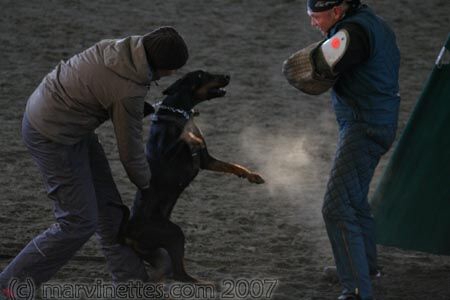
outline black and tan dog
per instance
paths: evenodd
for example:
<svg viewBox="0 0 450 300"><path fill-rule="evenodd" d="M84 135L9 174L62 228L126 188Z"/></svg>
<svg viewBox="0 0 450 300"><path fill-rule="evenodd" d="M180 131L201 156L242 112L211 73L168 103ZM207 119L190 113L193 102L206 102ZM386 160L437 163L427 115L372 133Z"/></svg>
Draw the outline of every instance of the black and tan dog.
<svg viewBox="0 0 450 300"><path fill-rule="evenodd" d="M203 135L193 120L193 108L198 104L206 100L224 96L226 92L222 89L229 84L230 77L225 75L215 75L202 71L196 71L189 73L164 90L165 97L157 112L153 115L149 139L147 145L147 157L152 174L151 185L152 196L150 203L144 202L139 192L136 196L131 216L125 230L125 242L133 247L145 261L151 262L154 250L158 248L164 248L170 256L172 268L173 279L180 281L195 282L194 278L187 274L184 267L184 251L185 237L180 227L169 220L170 216L179 196L197 175L200 169L230 173L247 179L251 182L259 184L264 182L260 175L256 174L241 166L217 160L208 153ZM152 107L146 106L146 113L152 113Z"/></svg>

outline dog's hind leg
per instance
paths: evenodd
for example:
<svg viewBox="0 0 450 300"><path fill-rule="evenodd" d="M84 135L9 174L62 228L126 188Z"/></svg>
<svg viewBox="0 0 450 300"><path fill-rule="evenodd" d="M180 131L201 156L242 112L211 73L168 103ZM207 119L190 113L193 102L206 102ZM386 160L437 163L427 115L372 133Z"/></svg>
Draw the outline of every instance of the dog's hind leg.
<svg viewBox="0 0 450 300"><path fill-rule="evenodd" d="M165 239L163 243L164 247L168 253L172 262L173 279L178 281L185 282L198 282L198 280L187 274L184 264L184 254L185 238L184 234L179 226L169 221L167 225L171 228L170 231L170 238Z"/></svg>
<svg viewBox="0 0 450 300"><path fill-rule="evenodd" d="M160 248L164 248L167 252L170 258L173 277L174 280L185 282L198 282L198 280L187 274L184 264L184 255L185 237L180 227L167 219L155 217L151 220L147 220L146 224L142 224L143 228L134 228L137 235L134 239L134 244L130 244L140 256L146 261L151 264L154 262L154 250Z"/></svg>

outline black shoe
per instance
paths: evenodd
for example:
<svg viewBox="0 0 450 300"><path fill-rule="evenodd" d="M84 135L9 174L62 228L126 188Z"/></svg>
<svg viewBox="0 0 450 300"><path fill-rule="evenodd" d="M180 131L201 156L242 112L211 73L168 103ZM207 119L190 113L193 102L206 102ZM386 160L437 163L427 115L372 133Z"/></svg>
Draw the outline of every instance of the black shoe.
<svg viewBox="0 0 450 300"><path fill-rule="evenodd" d="M325 279L329 281L334 283L339 281L339 279L336 267L334 266L326 266L323 271ZM379 279L383 276L382 275L381 269L376 269L378 270L371 271L370 274L369 274L372 280Z"/></svg>
<svg viewBox="0 0 450 300"><path fill-rule="evenodd" d="M372 271L371 270L369 274L372 280L375 279L381 278L382 276L382 271L380 267L379 269Z"/></svg>
<svg viewBox="0 0 450 300"><path fill-rule="evenodd" d="M358 295L354 294L342 294L336 299L341 300L358 300L361 298Z"/></svg>

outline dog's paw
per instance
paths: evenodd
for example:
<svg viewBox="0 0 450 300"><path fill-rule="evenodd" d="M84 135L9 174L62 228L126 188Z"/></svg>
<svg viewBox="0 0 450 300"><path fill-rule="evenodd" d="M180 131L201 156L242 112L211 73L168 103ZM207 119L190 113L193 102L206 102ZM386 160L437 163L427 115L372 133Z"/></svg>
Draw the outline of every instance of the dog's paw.
<svg viewBox="0 0 450 300"><path fill-rule="evenodd" d="M258 174L256 173L249 173L246 177L248 181L252 183L261 184L265 182L263 178Z"/></svg>

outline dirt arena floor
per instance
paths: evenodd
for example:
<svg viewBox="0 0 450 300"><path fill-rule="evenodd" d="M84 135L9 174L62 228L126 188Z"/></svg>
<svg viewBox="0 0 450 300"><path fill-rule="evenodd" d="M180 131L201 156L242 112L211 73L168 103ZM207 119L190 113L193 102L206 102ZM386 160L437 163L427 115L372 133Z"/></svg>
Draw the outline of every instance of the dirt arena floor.
<svg viewBox="0 0 450 300"><path fill-rule="evenodd" d="M268 182L264 185L253 185L234 176L202 172L180 198L172 219L184 229L187 238L186 253L188 270L197 277L217 284L218 295L224 288L225 279L241 279L250 285L278 280L271 299L335 299L340 291L339 284L324 278L322 269L333 262L320 210L337 138L337 129L327 93L319 97L305 96L289 86L281 73L281 64L291 53L321 38L320 33L311 28L306 14L305 1L283 0L221 0L197 1L153 0L100 0L96 1L74 0L0 0L0 166L0 271L31 238L53 223L51 202L46 196L40 176L21 140L20 125L27 98L47 73L60 61L68 58L102 39L145 33L161 25L173 25L183 34L190 48L190 60L177 76L164 80L150 90L148 101L153 103L161 99L161 90L184 72L199 69L230 74L232 79L226 97L200 105L197 121L206 138L210 152L219 158L243 164L261 173ZM400 79L402 99L399 132L403 129L439 52L450 30L450 6L447 0L377 0L367 0L377 13L384 17L396 32L402 56ZM377 299L450 299L450 257L379 247L380 262L386 275L374 285ZM110 281L96 238L92 238L56 276L55 281L67 283L91 283L98 279ZM130 204L136 189L128 180L119 160L111 124L107 122L98 132L109 158L116 181L125 203ZM392 151L383 158L372 184L373 190ZM231 292L232 298L251 298L250 294ZM149 120L144 123L148 131Z"/></svg>

